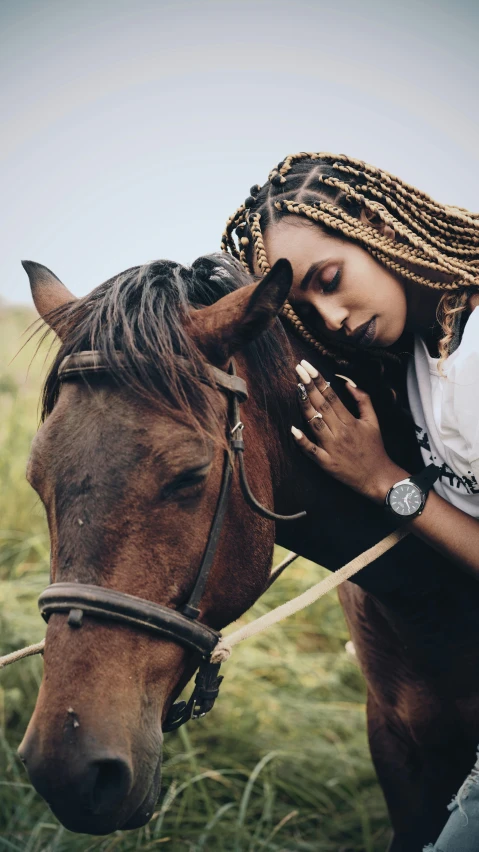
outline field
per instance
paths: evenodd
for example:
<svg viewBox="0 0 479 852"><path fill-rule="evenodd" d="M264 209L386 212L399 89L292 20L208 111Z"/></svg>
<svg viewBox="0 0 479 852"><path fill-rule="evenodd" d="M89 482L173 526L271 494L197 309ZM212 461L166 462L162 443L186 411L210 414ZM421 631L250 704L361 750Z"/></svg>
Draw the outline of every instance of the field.
<svg viewBox="0 0 479 852"><path fill-rule="evenodd" d="M179 852L385 852L389 833L385 807L372 767L365 735L364 683L356 665L344 649L348 634L337 599L333 594L279 626L237 648L223 668L226 676L218 702L210 716L166 736L162 792L154 817L146 828L99 838L72 834L61 827L31 786L15 753L33 709L42 673L42 661L37 656L0 671L0 849L16 852L129 852L154 849ZM28 309L0 306L0 655L41 638L44 633L35 598L48 581L49 545L43 509L23 476L29 447L38 423L38 400L49 347L44 346L32 362L35 344L22 334L35 317ZM255 617L309 587L324 575L324 569L301 559L288 570L246 617ZM278 547L277 561L284 555Z"/></svg>

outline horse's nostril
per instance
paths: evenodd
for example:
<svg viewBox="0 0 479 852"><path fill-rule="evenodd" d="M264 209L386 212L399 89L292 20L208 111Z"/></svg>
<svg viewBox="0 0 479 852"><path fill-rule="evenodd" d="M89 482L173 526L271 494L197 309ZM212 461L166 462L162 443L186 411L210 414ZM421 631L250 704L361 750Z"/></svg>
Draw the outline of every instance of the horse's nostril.
<svg viewBox="0 0 479 852"><path fill-rule="evenodd" d="M94 767L96 775L93 781L91 792L91 805L93 813L98 814L113 811L128 794L131 788L132 780L132 772L127 762L121 759L105 759L95 762Z"/></svg>

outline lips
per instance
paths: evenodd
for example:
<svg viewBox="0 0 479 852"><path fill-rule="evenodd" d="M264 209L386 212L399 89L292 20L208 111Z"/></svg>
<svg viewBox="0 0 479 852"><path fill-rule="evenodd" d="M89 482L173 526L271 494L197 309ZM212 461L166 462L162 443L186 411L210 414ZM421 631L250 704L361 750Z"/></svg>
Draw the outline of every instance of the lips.
<svg viewBox="0 0 479 852"><path fill-rule="evenodd" d="M355 333L353 339L355 344L362 347L368 347L372 345L374 341L376 332L376 317L373 317L369 322L362 325Z"/></svg>

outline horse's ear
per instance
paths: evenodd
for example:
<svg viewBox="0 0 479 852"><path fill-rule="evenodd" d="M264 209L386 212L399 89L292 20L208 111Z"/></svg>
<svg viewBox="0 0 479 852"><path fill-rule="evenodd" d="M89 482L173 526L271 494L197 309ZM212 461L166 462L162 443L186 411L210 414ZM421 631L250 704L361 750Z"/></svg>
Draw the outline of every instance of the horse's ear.
<svg viewBox="0 0 479 852"><path fill-rule="evenodd" d="M269 328L273 323L287 298L292 285L293 274L290 262L285 259L279 259L270 271L259 283L248 285L225 296L217 302L192 314L193 334L200 348L212 363L219 365L225 363L231 355Z"/></svg>
<svg viewBox="0 0 479 852"><path fill-rule="evenodd" d="M47 267L32 261L22 261L23 266L28 275L34 304L39 314L61 338L65 323L64 318L60 321L55 315L60 307L68 303L76 302L76 298L55 275Z"/></svg>

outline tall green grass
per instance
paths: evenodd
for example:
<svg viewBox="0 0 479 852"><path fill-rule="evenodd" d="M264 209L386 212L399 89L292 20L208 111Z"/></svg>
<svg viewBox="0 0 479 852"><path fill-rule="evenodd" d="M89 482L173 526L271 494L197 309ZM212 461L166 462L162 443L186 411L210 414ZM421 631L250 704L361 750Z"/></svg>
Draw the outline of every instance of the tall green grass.
<svg viewBox="0 0 479 852"><path fill-rule="evenodd" d="M330 596L259 637L239 646L224 667L225 679L217 705L209 716L165 737L162 794L150 825L133 832L117 832L106 838L75 835L62 828L30 785L15 753L33 709L41 678L42 660L30 658L0 672L0 849L18 852L113 852L158 849L186 852L384 852L389 833L385 807L372 768L365 735L364 685L357 667L343 649L348 636L343 616L335 596ZM21 334L34 317L24 309L4 308L0 312L0 655L44 635L35 597L48 581L48 538L42 506L25 480L24 472L30 443L36 429L44 349L29 368L33 347L31 343L11 362L22 341ZM301 559L293 565L244 618L254 618L317 582L325 570ZM278 547L277 560L283 555Z"/></svg>

